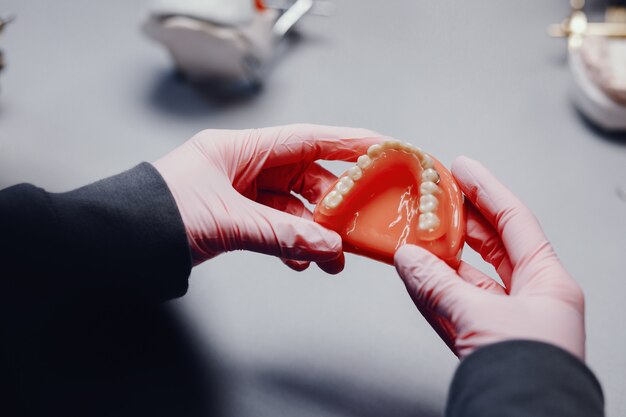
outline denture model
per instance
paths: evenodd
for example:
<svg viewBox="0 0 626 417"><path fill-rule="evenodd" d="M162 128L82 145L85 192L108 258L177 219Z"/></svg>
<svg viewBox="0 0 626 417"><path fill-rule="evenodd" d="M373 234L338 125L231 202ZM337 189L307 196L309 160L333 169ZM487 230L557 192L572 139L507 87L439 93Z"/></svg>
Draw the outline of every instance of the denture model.
<svg viewBox="0 0 626 417"><path fill-rule="evenodd" d="M449 171L438 161L414 145L395 141L388 141L381 144L372 145L366 154L359 157L355 166L348 169L325 194L315 209L314 221L340 234L342 238L344 251L366 256L392 265L395 251L405 244L415 244L427 249L454 267L458 267L464 242L465 228L462 194Z"/></svg>
<svg viewBox="0 0 626 417"><path fill-rule="evenodd" d="M571 88L571 94L578 109L591 121L601 128L607 131L626 131L626 39L620 38L616 39L605 37L587 37L578 51L571 51L569 60L573 81Z"/></svg>
<svg viewBox="0 0 626 417"><path fill-rule="evenodd" d="M568 58L571 75L570 90L575 105L588 121L605 131L626 131L626 4L621 0L610 1L605 13L605 22L589 22L584 10L585 0L571 0L572 12L562 23L549 26L549 33L556 37L566 37L568 41Z"/></svg>

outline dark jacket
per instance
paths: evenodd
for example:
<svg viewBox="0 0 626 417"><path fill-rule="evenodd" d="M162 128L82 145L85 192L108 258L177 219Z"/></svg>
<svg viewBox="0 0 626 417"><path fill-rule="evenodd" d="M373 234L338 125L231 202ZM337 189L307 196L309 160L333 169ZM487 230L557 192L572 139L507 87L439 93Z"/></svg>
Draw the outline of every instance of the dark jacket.
<svg viewBox="0 0 626 417"><path fill-rule="evenodd" d="M183 295L187 289L187 279L191 269L190 255L183 224L175 203L164 181L151 165L144 163L126 172L67 193L50 193L26 183L0 191L0 317L2 372L0 390L12 407L10 413L25 415L125 415L119 408L133 396L133 382L128 382L130 397L120 396L118 409L110 404L116 401L111 395L104 401L87 389L77 388L76 380L88 387L91 379L115 377L116 373L105 368L81 372L73 367L72 362L83 361L89 347L73 350L74 344L82 345L99 313L101 300L115 304L130 299L129 305L148 306ZM451 386L446 415L452 417L528 416L537 417L603 417L603 398L600 386L591 371L579 360L561 349L547 344L527 341L512 341L484 347L461 362ZM78 300L94 308L81 319L81 312L64 308ZM175 411L160 407L161 415L186 415L182 408ZM67 339L72 343L63 342L56 352L54 340ZM129 337L135 331L131 328L124 336ZM103 346L97 337L94 346ZM145 360L141 354L133 362ZM127 311L123 309L122 316L128 317Z"/></svg>

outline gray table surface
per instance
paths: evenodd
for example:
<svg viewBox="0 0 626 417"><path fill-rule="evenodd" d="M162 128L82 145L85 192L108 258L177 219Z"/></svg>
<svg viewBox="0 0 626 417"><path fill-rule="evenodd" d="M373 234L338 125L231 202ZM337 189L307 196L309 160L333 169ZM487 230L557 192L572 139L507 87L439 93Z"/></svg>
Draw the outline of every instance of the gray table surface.
<svg viewBox="0 0 626 417"><path fill-rule="evenodd" d="M626 415L626 334L623 321L626 316L624 257L626 242L626 140L594 132L581 120L567 98L568 76L564 42L546 37L546 25L566 15L567 1L470 2L397 0L385 2L341 0L332 18L307 18L301 25L302 38L284 50L260 95L230 103L205 96L174 76L168 55L138 31L145 1L118 2L70 0L52 2L4 0L0 11L15 11L19 18L0 38L9 66L0 78L0 187L29 181L53 191L63 191L121 171L141 161L152 161L203 128L244 128L303 122L367 127L419 144L448 164L458 155L467 154L482 161L536 212L567 269L581 283L587 298L588 362L603 384L609 416ZM278 260L249 253L232 253L217 258L192 271L189 294L171 304L193 332L197 345L226 372L227 416L440 416L457 361L416 311L391 267L349 255L345 272L330 278L314 267L299 275L283 266ZM477 256L467 252L466 259L480 265ZM334 163L329 166L339 174L345 166Z"/></svg>

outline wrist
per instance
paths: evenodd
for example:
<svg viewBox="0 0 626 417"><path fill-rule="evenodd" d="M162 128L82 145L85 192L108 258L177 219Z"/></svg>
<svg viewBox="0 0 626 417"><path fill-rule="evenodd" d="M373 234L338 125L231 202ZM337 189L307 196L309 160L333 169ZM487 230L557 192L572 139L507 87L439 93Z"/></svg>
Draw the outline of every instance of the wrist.
<svg viewBox="0 0 626 417"><path fill-rule="evenodd" d="M206 210L206 205L199 201L195 201L201 194L193 188L193 183L187 179L199 176L193 173L187 174L184 169L182 171L173 154L178 150L175 150L152 164L162 177L168 188L172 196L181 217L190 251L193 267L215 256L222 252L217 248L209 248L206 243L205 234L212 234L208 231L216 228L207 223L213 217L204 215L198 211Z"/></svg>
<svg viewBox="0 0 626 417"><path fill-rule="evenodd" d="M508 334L503 334L485 339L483 343L478 344L461 349L458 352L459 357L463 359L474 354L475 352L490 346L497 345L502 343L521 342L549 345L564 351L585 363L584 328L582 336L578 335L581 331L563 327L563 333L552 332L551 334L538 334L531 332L525 332L519 331Z"/></svg>
<svg viewBox="0 0 626 417"><path fill-rule="evenodd" d="M485 415L486 404L492 410L500 410L499 415L508 415L505 409L527 415L568 415L603 416L603 397L600 385L590 369L577 357L552 344L527 340L510 340L483 346L463 360L457 369L449 393L446 414L451 416L470 415ZM538 410L552 410L551 414L538 412ZM523 401L531 397L534 401Z"/></svg>

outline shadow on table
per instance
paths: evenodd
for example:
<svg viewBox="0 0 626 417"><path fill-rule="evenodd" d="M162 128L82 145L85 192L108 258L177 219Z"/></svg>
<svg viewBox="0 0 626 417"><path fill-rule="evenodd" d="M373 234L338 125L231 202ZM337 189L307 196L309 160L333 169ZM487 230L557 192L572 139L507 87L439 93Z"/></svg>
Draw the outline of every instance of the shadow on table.
<svg viewBox="0 0 626 417"><path fill-rule="evenodd" d="M204 82L195 82L188 80L182 72L172 69L158 75L148 96L148 103L154 108L162 112L182 117L204 117L229 108L246 104L253 102L264 90L262 82L228 82L224 80L208 80ZM274 57L263 70L264 79L270 77L276 65L280 65L292 52L296 48L302 43L317 44L326 42L325 38L309 34L305 37L295 31L289 33L276 49Z"/></svg>
<svg viewBox="0 0 626 417"><path fill-rule="evenodd" d="M626 146L626 132L612 132L604 130L600 128L594 123L590 120L581 112L577 109L575 107L574 110L579 119L581 123L597 137L615 145L622 146Z"/></svg>
<svg viewBox="0 0 626 417"><path fill-rule="evenodd" d="M206 352L200 354L179 320L170 308L144 302L133 297L122 297L118 294L101 294L97 297L87 296L74 302L24 307L20 314L20 307L29 304L27 299L10 304L19 305L8 326L2 326L3 334L0 361L0 393L0 415L5 416L154 416L221 416L222 394L216 381L222 379L215 363L207 363ZM7 312L5 303L2 307L3 313Z"/></svg>
<svg viewBox="0 0 626 417"><path fill-rule="evenodd" d="M149 94L148 101L151 106L159 111L182 117L205 117L233 106L238 106L252 101L262 92L262 86L250 83L226 83L222 81L215 80L202 83L192 82L177 70L172 70L161 74L157 77Z"/></svg>
<svg viewBox="0 0 626 417"><path fill-rule="evenodd" d="M208 354L204 345L199 349L180 318L166 305L156 305L132 296L100 290L81 294L79 299L59 300L46 294L28 293L4 298L0 306L0 368L0 415L37 417L78 416L100 417L173 416L179 417L230 416L239 406L231 400L246 391L248 378L240 381ZM349 417L442 417L438 408L418 396L408 398L387 391L374 381L356 381L328 372L312 374L306 370L263 369L252 374L253 389L270 396L253 397L248 415L260 415L259 409L267 409L269 416L284 408L275 401L285 400L284 406L310 414Z"/></svg>
<svg viewBox="0 0 626 417"><path fill-rule="evenodd" d="M260 374L261 383L273 389L300 401L304 406L308 405L325 411L324 415L338 415L348 417L442 417L442 413L437 406L429 404L427 400L420 401L419 394L411 399L383 391L376 387L375 381L368 383L361 381L349 380L344 377L338 377L327 373L315 375L302 371L285 371L270 369Z"/></svg>

